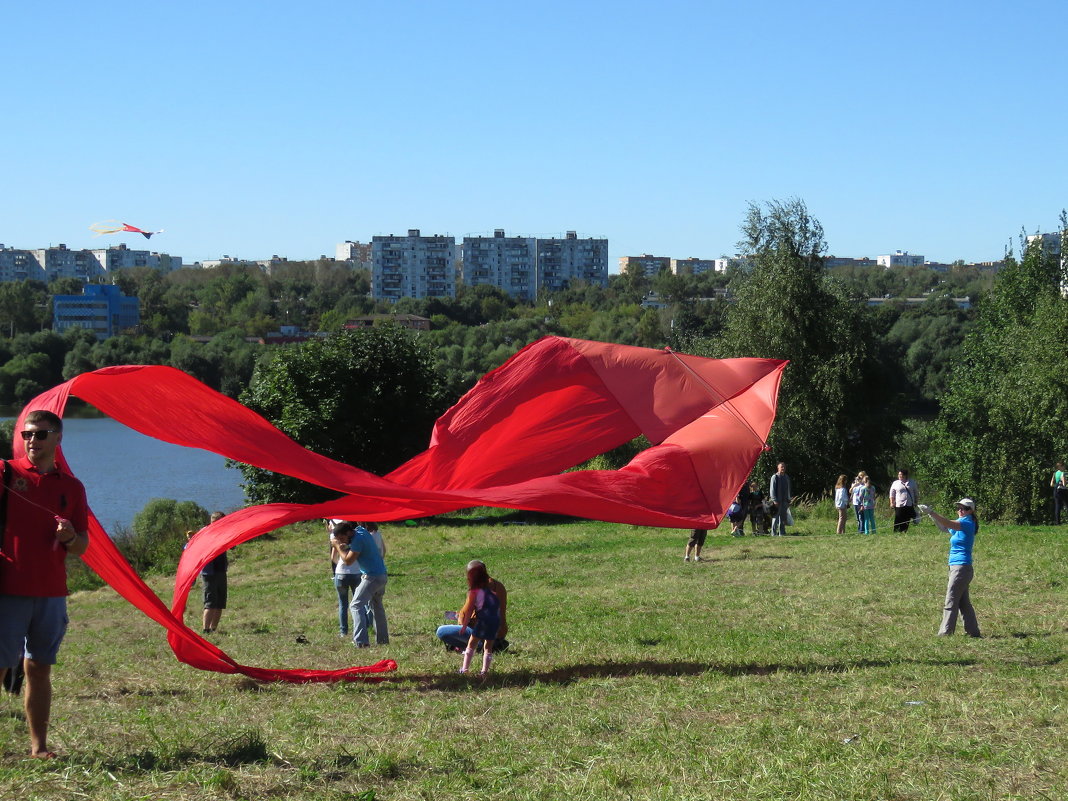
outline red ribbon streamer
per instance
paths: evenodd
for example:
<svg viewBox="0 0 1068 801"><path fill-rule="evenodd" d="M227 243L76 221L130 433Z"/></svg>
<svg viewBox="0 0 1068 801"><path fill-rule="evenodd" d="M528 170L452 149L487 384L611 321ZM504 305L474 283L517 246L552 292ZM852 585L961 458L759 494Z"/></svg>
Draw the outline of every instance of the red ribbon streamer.
<svg viewBox="0 0 1068 801"><path fill-rule="evenodd" d="M547 336L530 345L488 375L436 422L429 449L383 478L305 450L255 413L178 370L163 366L117 366L80 375L32 399L19 417L18 428L29 411L42 408L61 415L71 394L136 431L163 441L211 452L342 492L341 498L321 504L270 504L243 508L202 529L191 539L180 560L170 609L139 577L90 511L90 547L82 559L115 591L167 630L170 646L179 660L200 669L242 674L263 681L313 682L364 679L397 668L393 660L339 670L271 669L243 666L183 623L187 597L200 569L223 551L285 525L313 519L336 518L386 521L416 518L477 506L523 509L647 526L715 528L763 449L775 415L778 388L786 361L766 359L710 359L656 350ZM641 434L654 444L617 471L564 471ZM15 456L24 455L24 444L15 438Z"/></svg>

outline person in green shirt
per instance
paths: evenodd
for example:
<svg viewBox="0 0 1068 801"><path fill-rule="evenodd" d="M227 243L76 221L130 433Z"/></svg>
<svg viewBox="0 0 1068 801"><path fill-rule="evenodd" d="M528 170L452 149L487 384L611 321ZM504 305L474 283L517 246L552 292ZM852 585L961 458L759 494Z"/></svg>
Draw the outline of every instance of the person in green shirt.
<svg viewBox="0 0 1068 801"><path fill-rule="evenodd" d="M1065 501L1068 500L1068 486L1065 485L1065 476L1064 463L1059 461L1056 464L1056 470L1051 478L1050 485L1053 490L1054 514L1054 525L1060 525L1061 521L1061 511L1065 505Z"/></svg>

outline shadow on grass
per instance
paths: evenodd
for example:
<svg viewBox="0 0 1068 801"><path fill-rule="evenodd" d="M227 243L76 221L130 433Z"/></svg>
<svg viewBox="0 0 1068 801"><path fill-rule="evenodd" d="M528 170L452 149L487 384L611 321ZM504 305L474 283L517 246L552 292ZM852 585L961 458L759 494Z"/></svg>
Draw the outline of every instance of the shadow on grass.
<svg viewBox="0 0 1068 801"><path fill-rule="evenodd" d="M159 740L154 748L145 748L120 758L92 762L95 768L113 771L133 772L174 771L193 764L206 763L235 768L245 765L272 762L272 757L268 752L266 742L259 732L247 729L206 744L202 749L194 750L180 747L176 744Z"/></svg>
<svg viewBox="0 0 1068 801"><path fill-rule="evenodd" d="M387 676L383 678L383 684L419 684L423 690L451 691L467 690L471 685L498 687L527 686L538 683L566 686L580 680L595 678L627 678L637 676L689 676L712 673L735 677L748 676L765 676L779 673L798 674L842 673L857 669L888 668L906 663L931 665L942 667L965 667L977 664L977 659L864 660L836 663L816 663L794 664L765 663L721 664L703 662L642 660L635 662L613 662L580 664L543 671L522 670L505 673L492 673L486 677L470 674Z"/></svg>
<svg viewBox="0 0 1068 801"><path fill-rule="evenodd" d="M184 697L189 695L189 691L184 689L142 689L134 690L123 687L117 689L100 691L93 693L84 693L74 696L79 700L109 700L116 697L134 696L147 698L162 697Z"/></svg>
<svg viewBox="0 0 1068 801"><path fill-rule="evenodd" d="M490 514L474 517L462 517L436 516L423 519L415 525L439 525L457 527L477 526L482 527L497 525L556 525L569 523L584 522L579 518L563 515L530 511L512 511L502 514Z"/></svg>

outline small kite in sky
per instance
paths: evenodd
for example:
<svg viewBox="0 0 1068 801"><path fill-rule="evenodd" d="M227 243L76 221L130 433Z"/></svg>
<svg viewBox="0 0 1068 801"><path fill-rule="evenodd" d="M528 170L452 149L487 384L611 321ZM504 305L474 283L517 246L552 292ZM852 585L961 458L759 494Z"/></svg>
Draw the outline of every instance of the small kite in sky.
<svg viewBox="0 0 1068 801"><path fill-rule="evenodd" d="M155 235L163 232L163 230L155 231L147 231L117 220L110 220L91 224L88 229L95 232L96 236L107 234L126 232L139 233L148 239Z"/></svg>

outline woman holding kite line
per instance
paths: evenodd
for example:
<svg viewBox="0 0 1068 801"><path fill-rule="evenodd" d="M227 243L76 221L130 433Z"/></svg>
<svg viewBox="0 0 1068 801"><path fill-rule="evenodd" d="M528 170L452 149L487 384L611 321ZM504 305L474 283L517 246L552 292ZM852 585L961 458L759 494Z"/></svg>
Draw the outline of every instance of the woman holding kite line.
<svg viewBox="0 0 1068 801"><path fill-rule="evenodd" d="M938 636L948 636L954 634L958 612L963 620L966 634L979 639L981 635L975 612L970 600L969 587L973 577L972 552L975 537L980 526L975 514L975 502L969 498L963 498L955 504L959 516L957 520L951 520L935 512L928 506L920 504L920 512L929 515L942 532L950 533L949 572L943 619Z"/></svg>

